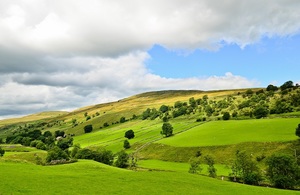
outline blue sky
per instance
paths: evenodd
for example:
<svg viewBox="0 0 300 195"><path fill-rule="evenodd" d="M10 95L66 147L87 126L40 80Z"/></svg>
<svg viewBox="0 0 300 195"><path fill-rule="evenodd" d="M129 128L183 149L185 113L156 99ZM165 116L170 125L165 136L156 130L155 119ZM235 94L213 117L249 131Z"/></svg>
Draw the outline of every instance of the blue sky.
<svg viewBox="0 0 300 195"><path fill-rule="evenodd" d="M299 73L300 69L300 35L293 35L295 36L281 37L263 38L258 42L242 48L235 44L225 44L223 47L216 51L201 50L199 49L191 52L173 51L165 48L159 45L156 45L147 52L151 55L151 59L147 62L147 67L155 74L157 74L163 77L183 78L196 77L208 77L212 75L222 76L227 72L245 77L251 80L256 80L261 84L256 87L265 87L270 84L280 85L289 80L296 82L300 81Z"/></svg>
<svg viewBox="0 0 300 195"><path fill-rule="evenodd" d="M299 72L300 30L300 0L264 0L228 0L224 1L216 0L90 0L81 1L67 0L62 1L44 0L0 0L0 119L18 116L50 110L65 110L70 111L85 106L113 101L144 92L162 90L210 90L264 87L271 83L279 86L289 80L300 82Z"/></svg>

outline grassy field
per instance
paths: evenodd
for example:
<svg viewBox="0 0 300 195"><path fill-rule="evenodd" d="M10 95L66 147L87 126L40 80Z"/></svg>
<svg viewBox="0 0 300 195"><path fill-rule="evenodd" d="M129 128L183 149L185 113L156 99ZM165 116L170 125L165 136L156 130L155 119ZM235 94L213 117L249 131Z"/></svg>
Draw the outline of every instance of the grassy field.
<svg viewBox="0 0 300 195"><path fill-rule="evenodd" d="M138 161L138 167L143 168L151 169L156 170L167 171L171 171L178 172L187 173L189 169L190 165L189 163L172 162L168 161L154 160L140 160L142 161ZM228 175L231 171L230 167L220 164L216 164L214 165L217 170L217 175L220 176L228 176ZM208 166L205 164L201 164L201 168L202 168L201 174L208 175L207 168Z"/></svg>
<svg viewBox="0 0 300 195"><path fill-rule="evenodd" d="M217 121L208 122L202 125L196 127L177 135L170 137L166 139L159 140L158 143L181 147L209 146L222 145L227 145L236 144L244 142L281 142L293 140L296 140L295 129L300 122L299 118L276 118L274 119L241 120Z"/></svg>
<svg viewBox="0 0 300 195"><path fill-rule="evenodd" d="M298 192L250 186L213 179L207 177L185 173L158 171L148 171L136 172L127 170L119 169L101 164L93 161L81 160L79 162L71 164L54 166L40 166L24 163L0 162L0 171L2 178L0 185L0 194L78 194L273 194L299 194Z"/></svg>

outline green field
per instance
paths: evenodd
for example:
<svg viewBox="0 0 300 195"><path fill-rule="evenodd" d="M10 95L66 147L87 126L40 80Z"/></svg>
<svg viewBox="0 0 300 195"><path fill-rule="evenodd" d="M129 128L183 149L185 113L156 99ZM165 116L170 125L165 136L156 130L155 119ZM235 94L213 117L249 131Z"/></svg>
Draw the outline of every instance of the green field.
<svg viewBox="0 0 300 195"><path fill-rule="evenodd" d="M242 120L216 121L208 122L202 125L198 126L180 134L171 137L166 139L159 140L158 143L166 144L168 145L182 147L209 146L222 145L227 145L236 144L244 142L282 142L287 141L296 140L295 129L300 122L300 118L277 118L275 119Z"/></svg>
<svg viewBox="0 0 300 195"><path fill-rule="evenodd" d="M251 186L228 182L197 175L180 172L150 171L144 171L138 172L111 167L93 161L81 160L77 163L54 166L40 166L24 163L0 162L0 171L2 178L0 184L0 194L91 194L273 194L299 194L298 192Z"/></svg>

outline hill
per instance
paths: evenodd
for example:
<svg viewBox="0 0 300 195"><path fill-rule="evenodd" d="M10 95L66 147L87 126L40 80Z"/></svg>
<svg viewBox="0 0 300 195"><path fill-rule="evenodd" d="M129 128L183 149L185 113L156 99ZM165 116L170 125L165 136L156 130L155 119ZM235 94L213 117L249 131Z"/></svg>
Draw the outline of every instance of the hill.
<svg viewBox="0 0 300 195"><path fill-rule="evenodd" d="M282 153L294 156L300 148L295 133L295 129L300 122L300 89L297 85L286 89L267 89L261 88L213 91L177 90L149 92L132 96L118 101L84 107L71 112L63 112L41 113L18 119L0 121L0 138L11 144L20 144L34 146L36 140L43 145L45 150L52 147L45 134L57 135L62 131L65 136L62 141L73 143L74 145L94 151L108 150L117 155L119 151L124 150L123 145L125 139L124 135L127 130L134 130L134 139L128 139L130 148L125 150L137 161L137 165L140 170L148 169L153 170L183 172L197 153L203 156L210 155L214 160L219 173L227 177L235 160L237 151L244 151L251 155L261 169L266 169L266 159L274 154ZM27 152L19 151L11 151L8 146L3 146L7 152L3 158L8 161L23 160L35 163L37 152L45 161L46 153L31 150ZM166 122L170 123L173 128L173 135L169 137L161 136L162 125ZM85 134L84 127L91 125L93 131ZM205 163L204 158L198 158L201 163ZM185 170L184 177L191 176ZM263 183L270 185L265 177ZM196 187L190 186L198 192ZM53 140L52 144L59 143ZM170 173L161 173L165 176ZM67 167L74 165L63 165Z"/></svg>

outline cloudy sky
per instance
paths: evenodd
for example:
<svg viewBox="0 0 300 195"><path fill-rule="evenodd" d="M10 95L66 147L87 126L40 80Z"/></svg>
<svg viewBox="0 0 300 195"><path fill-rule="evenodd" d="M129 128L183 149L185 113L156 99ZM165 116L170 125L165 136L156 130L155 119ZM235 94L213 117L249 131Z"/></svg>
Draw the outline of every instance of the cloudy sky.
<svg viewBox="0 0 300 195"><path fill-rule="evenodd" d="M0 119L48 110L70 110L84 106L116 100L146 91L173 89L193 89L204 90L255 87L265 87L270 83L279 85L291 79L295 83L299 82L300 60L300 0L294 0L187 0L74 0L0 0Z"/></svg>

